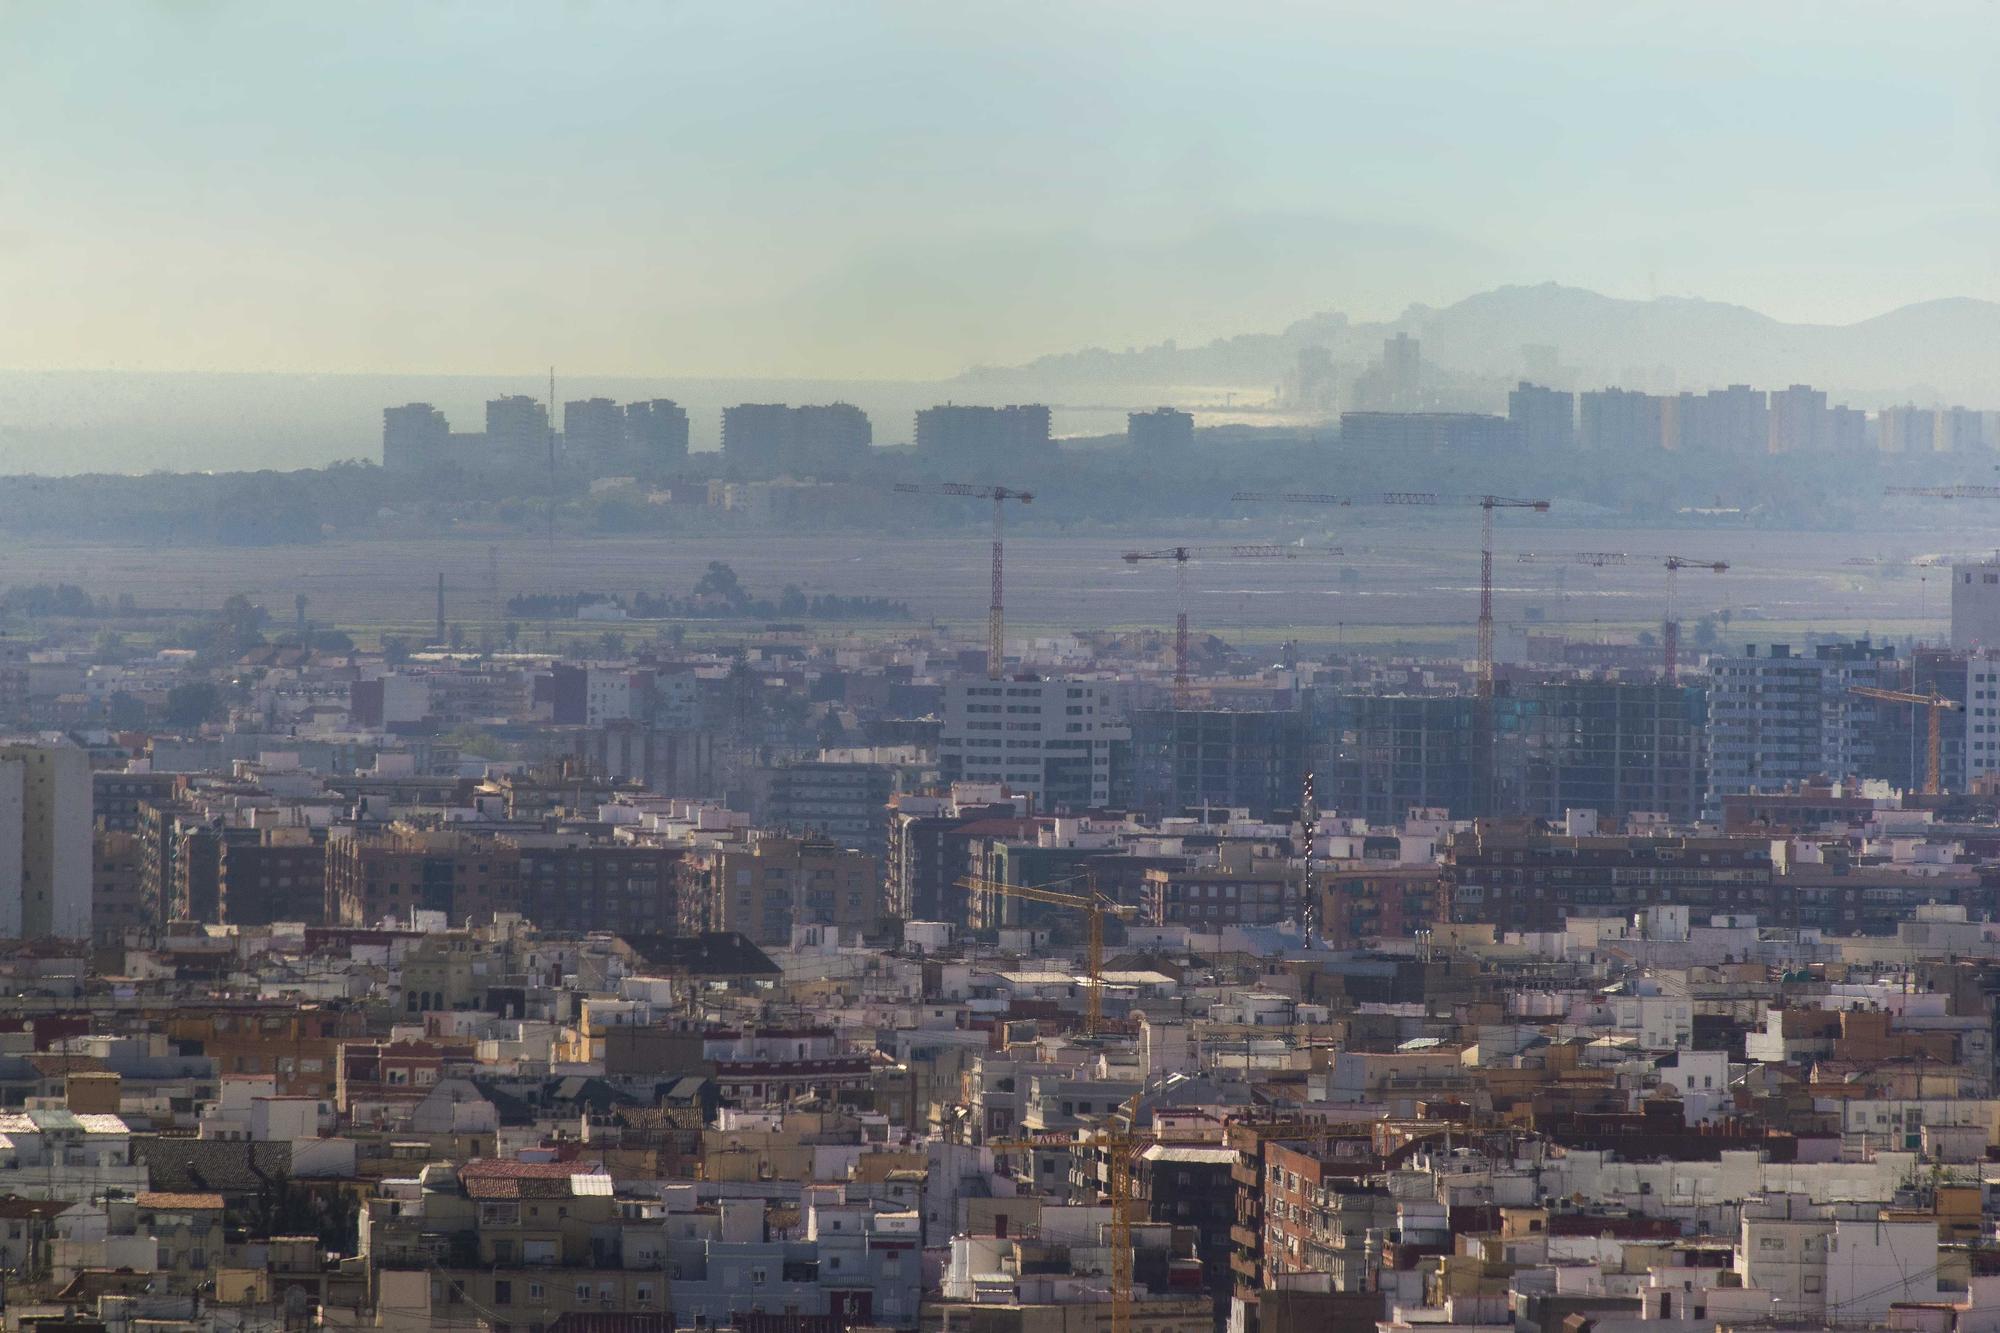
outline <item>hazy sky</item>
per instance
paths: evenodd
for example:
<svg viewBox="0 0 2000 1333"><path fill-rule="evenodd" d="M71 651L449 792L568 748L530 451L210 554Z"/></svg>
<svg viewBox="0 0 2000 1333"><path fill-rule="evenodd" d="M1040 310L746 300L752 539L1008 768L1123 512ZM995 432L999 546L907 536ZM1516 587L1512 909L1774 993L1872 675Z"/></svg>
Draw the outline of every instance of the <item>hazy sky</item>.
<svg viewBox="0 0 2000 1333"><path fill-rule="evenodd" d="M471 372L538 368L637 374L925 376L1094 343L1110 346L1268 329L1320 308L1377 318L1500 283L1559 280L1626 296L1701 294L1792 318L1843 322L1929 296L2000 296L2000 94L1993 79L2000 11L1993 3L1606 2L1055 3L471 3L166 0L157 4L0 3L0 366Z"/></svg>

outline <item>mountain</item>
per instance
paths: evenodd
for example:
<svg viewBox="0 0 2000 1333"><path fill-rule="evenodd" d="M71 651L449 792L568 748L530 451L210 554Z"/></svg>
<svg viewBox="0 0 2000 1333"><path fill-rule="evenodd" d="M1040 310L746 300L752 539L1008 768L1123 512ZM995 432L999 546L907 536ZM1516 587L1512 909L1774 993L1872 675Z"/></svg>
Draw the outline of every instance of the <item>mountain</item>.
<svg viewBox="0 0 2000 1333"><path fill-rule="evenodd" d="M2000 406L2000 304L1967 298L1921 302L1849 325L1789 324L1742 306L1693 298L1622 299L1579 288L1547 284L1496 288L1439 308L1413 306L1392 322L1354 322L1337 313L1316 314L1275 333L1239 336L1189 348L1170 343L1124 353L1093 349L1043 357L1020 367L969 370L960 381L990 389L1008 385L1225 385L1268 387L1288 374L1302 348L1326 347L1347 376L1379 357L1382 340L1401 332L1421 340L1424 358L1447 371L1499 383L1525 374L1531 348L1552 349L1562 378L1574 387L1703 388L1741 382L1767 388L1807 382L1862 406L1905 400ZM1541 353L1539 377L1551 377Z"/></svg>

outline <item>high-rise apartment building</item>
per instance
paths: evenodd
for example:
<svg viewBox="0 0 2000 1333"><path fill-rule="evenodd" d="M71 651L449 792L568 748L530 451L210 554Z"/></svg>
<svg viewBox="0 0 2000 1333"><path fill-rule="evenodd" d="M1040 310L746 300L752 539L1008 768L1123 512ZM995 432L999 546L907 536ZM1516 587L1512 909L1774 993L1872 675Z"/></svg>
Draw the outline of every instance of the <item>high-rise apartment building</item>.
<svg viewBox="0 0 2000 1333"><path fill-rule="evenodd" d="M939 744L939 772L946 783L967 782L1004 785L1009 791L1033 797L1037 811L1080 810L1108 804L1112 798L1115 750L1125 749L1130 732L1106 682L1022 676L1000 680L960 679L947 684Z"/></svg>
<svg viewBox="0 0 2000 1333"><path fill-rule="evenodd" d="M1707 688L1697 684L1668 684L1659 680L1569 680L1525 685L1503 703L1519 739L1519 811L1546 819L1560 819L1568 809L1590 809L1609 820L1652 811L1684 825L1700 817L1707 791Z"/></svg>
<svg viewBox="0 0 2000 1333"><path fill-rule="evenodd" d="M1576 444L1575 395L1522 381L1509 395L1508 416L1528 448L1552 450L1572 448Z"/></svg>
<svg viewBox="0 0 2000 1333"><path fill-rule="evenodd" d="M997 406L953 405L938 405L915 413L915 444L925 460L947 467L966 468L991 467L1044 460L1054 452L1050 408L1037 404Z"/></svg>
<svg viewBox="0 0 2000 1333"><path fill-rule="evenodd" d="M1298 808L1303 778L1310 765L1310 712L1303 710L1205 710L1139 709L1132 714L1132 807L1155 815L1178 815L1206 806L1249 809L1253 817L1265 818Z"/></svg>
<svg viewBox="0 0 2000 1333"><path fill-rule="evenodd" d="M864 411L848 403L822 405L742 404L725 409L723 416L722 449L725 462L743 476L811 475L842 472L867 459L873 429Z"/></svg>
<svg viewBox="0 0 2000 1333"><path fill-rule="evenodd" d="M1149 411L1127 413L1127 444L1144 456L1184 454L1192 450L1194 439L1194 419L1191 414L1164 406Z"/></svg>
<svg viewBox="0 0 2000 1333"><path fill-rule="evenodd" d="M1381 359L1357 377L1354 388L1354 401L1358 409L1374 412L1404 413L1417 411L1427 406L1423 386L1423 366L1419 341L1402 332L1384 341Z"/></svg>
<svg viewBox="0 0 2000 1333"><path fill-rule="evenodd" d="M1583 392L1579 397L1579 443L1586 451L1614 453L1647 451L1666 447L1663 432L1664 399L1641 391L1617 388Z"/></svg>
<svg viewBox="0 0 2000 1333"><path fill-rule="evenodd" d="M1951 453L1981 451L1989 448L1985 414L1980 411L1959 406L1937 409L1934 415L1933 447L1938 452Z"/></svg>
<svg viewBox="0 0 2000 1333"><path fill-rule="evenodd" d="M495 467L516 470L547 467L551 425L547 405L526 395L513 395L489 401L486 405L486 448L488 465Z"/></svg>
<svg viewBox="0 0 2000 1333"><path fill-rule="evenodd" d="M1662 402L1662 435L1667 448L1684 452L1701 452L1741 457L1768 452L1770 441L1768 394L1745 385L1733 385L1698 395L1687 391Z"/></svg>
<svg viewBox="0 0 2000 1333"><path fill-rule="evenodd" d="M565 402L563 410L563 446L566 459L594 477L615 475L624 469L627 461L625 412L611 398L597 398Z"/></svg>
<svg viewBox="0 0 2000 1333"><path fill-rule="evenodd" d="M1927 454L1935 451L1937 431L1936 413L1929 409L1906 405L1886 408L1879 412L1877 418L1880 451L1887 454Z"/></svg>
<svg viewBox="0 0 2000 1333"><path fill-rule="evenodd" d="M1880 776L1884 764L1897 758L1878 753L1880 708L1895 708L1852 693L1852 686L1897 687L1903 678L1892 648L1863 642L1815 645L1810 657L1793 653L1788 645L1771 644L1761 656L1753 644L1741 655L1710 659L1710 803L1725 795L1775 790L1811 779Z"/></svg>
<svg viewBox="0 0 2000 1333"><path fill-rule="evenodd" d="M382 463L385 469L404 472L425 471L438 467L448 461L451 443L450 427L443 413L429 403L411 403L403 406L384 408Z"/></svg>
<svg viewBox="0 0 2000 1333"><path fill-rule="evenodd" d="M1318 798L1322 807L1384 825L1399 825L1414 809L1442 808L1454 818L1472 818L1489 814L1484 786L1478 777L1476 700L1468 696L1350 694L1337 697L1328 742L1330 752L1321 763Z"/></svg>
<svg viewBox="0 0 2000 1333"><path fill-rule="evenodd" d="M88 939L91 933L93 862L92 782L87 752L65 739L0 743L0 939Z"/></svg>
<svg viewBox="0 0 2000 1333"><path fill-rule="evenodd" d="M1768 451L1773 454L1816 454L1828 451L1832 442L1826 392L1796 383L1784 390L1771 392L1769 398Z"/></svg>
<svg viewBox="0 0 2000 1333"><path fill-rule="evenodd" d="M672 469L686 463L689 453L689 424L686 410L672 399L629 402L624 409L626 421L626 441L633 465L641 476Z"/></svg>

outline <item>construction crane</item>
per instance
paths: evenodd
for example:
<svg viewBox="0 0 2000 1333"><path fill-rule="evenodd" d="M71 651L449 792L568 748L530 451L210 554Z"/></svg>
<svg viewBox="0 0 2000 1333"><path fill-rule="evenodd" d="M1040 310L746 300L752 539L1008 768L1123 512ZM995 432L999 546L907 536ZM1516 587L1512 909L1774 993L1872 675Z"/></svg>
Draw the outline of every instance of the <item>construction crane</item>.
<svg viewBox="0 0 2000 1333"><path fill-rule="evenodd" d="M1527 499L1490 495L1457 495L1428 492L1386 492L1358 495L1346 495L1300 492L1267 492L1239 491L1232 498L1237 501L1328 504L1341 505L1477 506L1481 511L1481 561L1480 602L1477 624L1476 725L1480 779L1490 789L1493 778L1493 657L1494 653L1493 576L1494 519L1496 509L1520 509L1546 513L1552 507L1549 499Z"/></svg>
<svg viewBox="0 0 2000 1333"><path fill-rule="evenodd" d="M1949 499L2000 499L2000 486L1972 484L1951 484L1935 486L1886 486L1884 493L1889 496Z"/></svg>
<svg viewBox="0 0 2000 1333"><path fill-rule="evenodd" d="M1088 921L1088 967L1090 983L1086 1011L1086 1035L1093 1038L1098 1035L1102 1020L1103 923L1106 917L1124 919L1136 914L1136 908L1115 901L1089 885L1083 894L1062 891L1052 885L1024 886L969 875L956 881L957 886L973 894L1005 897L1057 906L1082 913Z"/></svg>
<svg viewBox="0 0 2000 1333"><path fill-rule="evenodd" d="M1169 559L1175 563L1178 602L1174 637L1174 707L1178 710L1188 710L1192 702L1189 663L1187 568L1189 562L1197 558L1222 557L1237 559L1293 559L1299 553L1297 548L1267 545L1177 546L1160 550L1124 553L1122 559L1128 564ZM1327 554L1340 554L1340 547L1326 549Z"/></svg>
<svg viewBox="0 0 2000 1333"><path fill-rule="evenodd" d="M1864 686L1849 686L1851 694L1879 701L1914 705L1928 709L1928 734L1926 776L1923 795L1937 795L1941 790L1941 771L1940 767L1941 735L1940 717L1943 712L1963 710L1962 702L1934 693L1926 694Z"/></svg>
<svg viewBox="0 0 2000 1333"><path fill-rule="evenodd" d="M1073 1153L1095 1148L1105 1154L1108 1178L1105 1194L1111 1210L1111 1267L1109 1288L1112 1333L1131 1333L1133 1307L1132 1183L1131 1164L1134 1155L1155 1141L1153 1135L1135 1130L1144 1085L1120 1108L1126 1127L1120 1128L1108 1119L1102 1128L1076 1131L1073 1136L1042 1135L1029 1138L989 1140L983 1145L998 1152L1059 1149Z"/></svg>
<svg viewBox="0 0 2000 1333"><path fill-rule="evenodd" d="M1033 493L1001 486L954 483L897 483L893 489L900 493L955 496L990 500L993 504L991 550L991 587L988 630L988 678L996 680L1002 677L1004 669L1003 552L1004 514L1006 502L1032 503Z"/></svg>
<svg viewBox="0 0 2000 1333"><path fill-rule="evenodd" d="M1726 562L1705 560L1678 556L1667 556L1664 561L1667 577L1665 614L1662 627L1663 661L1663 681L1669 685L1676 683L1679 634L1679 622L1674 613L1677 573L1684 568L1702 569L1717 573L1727 572L1729 566Z"/></svg>
<svg viewBox="0 0 2000 1333"><path fill-rule="evenodd" d="M1517 555L1517 560L1523 563L1563 564L1602 567L1625 564L1628 556L1621 552L1587 552L1522 552Z"/></svg>

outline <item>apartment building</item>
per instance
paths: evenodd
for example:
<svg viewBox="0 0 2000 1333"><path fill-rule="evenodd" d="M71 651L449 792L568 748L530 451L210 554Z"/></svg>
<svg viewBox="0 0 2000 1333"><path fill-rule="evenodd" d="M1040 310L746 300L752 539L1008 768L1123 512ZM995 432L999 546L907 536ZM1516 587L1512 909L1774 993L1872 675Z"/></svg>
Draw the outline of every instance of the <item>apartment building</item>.
<svg viewBox="0 0 2000 1333"><path fill-rule="evenodd" d="M1020 675L997 680L961 677L946 686L939 746L939 771L944 782L988 783L1031 798L1037 811L1078 810L1107 805L1112 801L1115 771L1129 747L1130 733L1108 683L1073 678Z"/></svg>

